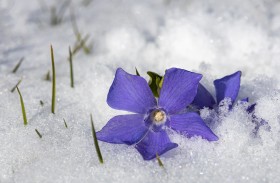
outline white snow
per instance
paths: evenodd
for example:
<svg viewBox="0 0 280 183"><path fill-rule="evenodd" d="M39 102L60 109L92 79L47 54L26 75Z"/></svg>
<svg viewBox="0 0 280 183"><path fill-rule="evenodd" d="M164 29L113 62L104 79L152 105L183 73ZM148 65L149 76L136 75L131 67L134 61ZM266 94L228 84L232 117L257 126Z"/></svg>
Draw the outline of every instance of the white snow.
<svg viewBox="0 0 280 183"><path fill-rule="evenodd" d="M55 5L58 9L64 1L44 0L0 0L0 182L119 182L211 182L215 183L234 182L279 182L280 164L280 111L279 73L280 67L280 2L276 0L233 1L229 0L200 1L190 0L144 0L140 1L124 0L74 0L66 10L62 24L50 26L50 7ZM93 114L96 129L100 130L112 116L127 113L111 109L106 103L106 96L113 79L115 71L119 66L131 73L135 73L135 66L147 80L146 72L150 70L163 74L165 69L172 67L178 67L204 74L202 83L214 94L213 80L240 70L243 72L239 99L249 97L252 103L257 102L256 115L269 123L270 131L267 125L261 127L257 135L252 134L255 126L252 122L252 117L246 113L244 104L236 104L232 111L221 108L218 115L214 110L204 109L200 112L207 123L213 118L211 128L220 137L219 141L210 143L197 137L188 139L170 131L172 141L178 143L179 147L161 156L165 169L160 168L155 160L145 162L133 146L99 143L106 164L100 165L94 148L90 124L90 113ZM74 58L75 88L70 88L68 57L68 47L73 45L75 41L70 19L70 8L75 12L78 26L83 35L90 34L90 42L93 46L92 52L88 55L80 51ZM49 47L51 43L54 47L57 75L57 107L55 115L51 114L51 82L44 80L45 74L51 69L50 52ZM21 77L23 80L19 87L24 99L29 124L24 128L18 94L9 92ZM10 72L22 56L26 58L15 75ZM43 135L42 140L36 135L35 128ZM64 127L63 117L67 121L68 129ZM40 100L44 101L44 107L40 106Z"/></svg>

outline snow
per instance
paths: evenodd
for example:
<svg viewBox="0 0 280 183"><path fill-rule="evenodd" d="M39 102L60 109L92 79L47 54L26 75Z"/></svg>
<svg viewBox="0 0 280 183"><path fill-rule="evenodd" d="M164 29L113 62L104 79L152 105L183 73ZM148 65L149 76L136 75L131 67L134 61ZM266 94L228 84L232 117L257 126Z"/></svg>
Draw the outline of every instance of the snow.
<svg viewBox="0 0 280 183"><path fill-rule="evenodd" d="M202 1L180 0L146 0L138 1L120 0L116 1L92 0L74 0L66 10L62 23L55 26L50 25L50 6L60 8L62 1L31 0L27 1L13 0L0 0L0 6L0 142L0 182L160 182L279 182L280 164L280 129L279 116L280 98L278 73L280 68L280 2L276 0L234 1L228 0ZM187 139L171 131L169 131L172 141L178 143L179 147L161 156L165 169L159 167L156 160L144 161L138 152L131 146L99 143L106 164L100 165L94 148L90 124L90 113L93 114L96 130L101 129L111 117L125 112L111 109L106 103L106 95L113 80L115 71L119 66L131 73L135 73L135 66L147 80L145 73L150 70L163 74L165 69L172 67L178 67L204 74L202 83L214 94L213 80L232 73L238 70L242 70L241 88L238 99L249 97L252 103L257 102L256 116L267 121L270 127L263 125L256 136L253 132L256 126L252 123L252 117L245 112L246 104L235 103L232 112L221 107L218 114L215 110L203 109L200 113L207 123L212 119L211 128L219 137L219 141L210 143L198 137ZM93 48L90 54L79 52L74 58L75 88L70 88L69 66L67 61L69 44L72 48L75 41L70 19L71 7L75 13L78 26L83 35L89 34ZM51 82L44 80L45 75L51 68L49 45L54 47L57 76L57 107L55 115L51 114ZM23 80L19 87L24 99L29 124L24 128L18 94L9 92L21 77ZM10 72L22 56L26 58L15 75ZM36 135L35 128L43 135L42 140ZM64 127L63 119L67 120L68 128ZM40 99L45 103L40 106Z"/></svg>

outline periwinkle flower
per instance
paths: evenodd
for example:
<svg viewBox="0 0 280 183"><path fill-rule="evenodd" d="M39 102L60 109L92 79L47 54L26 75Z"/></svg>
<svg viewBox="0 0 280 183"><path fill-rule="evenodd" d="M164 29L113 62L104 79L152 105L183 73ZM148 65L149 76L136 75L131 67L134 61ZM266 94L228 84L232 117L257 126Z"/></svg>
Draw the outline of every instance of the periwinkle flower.
<svg viewBox="0 0 280 183"><path fill-rule="evenodd" d="M230 99L231 104L232 105L228 107L231 109L238 95L240 87L241 77L241 71L238 71L230 75L228 75L220 79L215 80L214 83L216 94L217 105L221 103L220 102L227 98ZM216 103L213 97L210 93L203 85L199 83L197 94L192 104L196 106L200 109L204 108L202 107L207 107L212 108L214 107ZM255 109L256 103L249 105L246 111L249 113L253 113ZM241 102L249 102L249 97L242 99Z"/></svg>
<svg viewBox="0 0 280 183"><path fill-rule="evenodd" d="M230 99L231 104L228 109L231 109L238 95L240 87L241 71L238 71L230 75L228 75L220 79L215 80L214 83L215 88L216 92L216 96L217 104L220 104L221 101L227 98ZM213 97L207 89L201 84L199 84L196 97L195 98L192 104L198 107L198 109L201 109L205 107L211 108L215 108L214 107L216 103ZM246 108L247 113L252 115L252 122L256 124L255 133L257 132L260 126L268 124L265 120L261 119L260 119L255 115L255 111L256 103L253 103ZM249 97L242 99L241 102L245 102L248 103L249 101Z"/></svg>
<svg viewBox="0 0 280 183"><path fill-rule="evenodd" d="M235 101L237 97L239 92L240 86L241 71L238 71L230 75L228 75L220 79L215 80L214 83L216 94L216 102L213 97L210 93L203 85L199 83L197 94L192 104L196 105L200 110L204 107L213 108L215 105L217 100L217 104L218 104L223 100L227 98L230 99L232 105Z"/></svg>
<svg viewBox="0 0 280 183"><path fill-rule="evenodd" d="M178 146L176 143L171 142L165 129L170 128L188 137L199 136L210 141L215 141L219 139L204 122L198 114L193 112L185 113L180 113L187 106L191 103L196 95L198 85L203 75L176 68L171 68L166 71L158 99L154 97L152 92L144 78L136 75L130 75L120 68L116 72L115 77L107 97L107 102L109 106L115 109L129 111L137 114L118 115L112 118L108 122L97 134L98 139L109 143L133 145L134 144L136 148L145 160L149 160L155 158L156 154L160 155Z"/></svg>

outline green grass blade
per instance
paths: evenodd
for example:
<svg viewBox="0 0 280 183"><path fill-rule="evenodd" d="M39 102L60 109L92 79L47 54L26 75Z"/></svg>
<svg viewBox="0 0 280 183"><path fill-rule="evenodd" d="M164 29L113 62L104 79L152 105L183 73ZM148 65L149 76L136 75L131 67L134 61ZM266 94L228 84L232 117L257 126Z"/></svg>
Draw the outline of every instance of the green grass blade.
<svg viewBox="0 0 280 183"><path fill-rule="evenodd" d="M22 80L21 78L17 83L10 91L13 93L15 91L16 87L18 87Z"/></svg>
<svg viewBox="0 0 280 183"><path fill-rule="evenodd" d="M36 128L35 131L39 137L40 138L42 138L42 136L38 130Z"/></svg>
<svg viewBox="0 0 280 183"><path fill-rule="evenodd" d="M64 17L64 15L71 2L72 1L65 0L67 1L64 1L60 8L55 7L57 6L52 6L50 9L50 22L52 26L53 24L53 26L61 24Z"/></svg>
<svg viewBox="0 0 280 183"><path fill-rule="evenodd" d="M140 75L136 67L135 68L137 77L138 76L140 76Z"/></svg>
<svg viewBox="0 0 280 183"><path fill-rule="evenodd" d="M12 71L12 73L16 73L18 69L21 65L24 59L24 57L22 57Z"/></svg>
<svg viewBox="0 0 280 183"><path fill-rule="evenodd" d="M57 13L60 18L60 23L63 19L64 15L66 11L70 5L71 4L71 0L65 0L58 10L58 13Z"/></svg>
<svg viewBox="0 0 280 183"><path fill-rule="evenodd" d="M60 19L57 14L57 10L55 6L52 6L50 9L50 24L54 26L55 25L59 24L61 20Z"/></svg>
<svg viewBox="0 0 280 183"><path fill-rule="evenodd" d="M71 47L69 47L69 56L70 70L70 79L71 83L70 84L73 89L74 87L74 78L73 65L72 54Z"/></svg>
<svg viewBox="0 0 280 183"><path fill-rule="evenodd" d="M50 72L49 70L45 76L45 80L47 81L51 81Z"/></svg>
<svg viewBox="0 0 280 183"><path fill-rule="evenodd" d="M65 128L68 128L68 126L65 119L63 117Z"/></svg>
<svg viewBox="0 0 280 183"><path fill-rule="evenodd" d="M83 39L82 40L82 35L79 30L77 24L75 15L72 10L70 14L70 15L72 26L73 31L76 37L76 41L73 51L73 55L75 55L82 47L84 51L87 55L88 54L91 52L91 46L88 46L85 44L89 36L87 34L86 37Z"/></svg>
<svg viewBox="0 0 280 183"><path fill-rule="evenodd" d="M91 121L92 133L95 147L97 155L98 155L99 161L102 165L104 163L103 159L99 146L98 141L96 135L96 133L93 122L92 114L89 116L91 117Z"/></svg>
<svg viewBox="0 0 280 183"><path fill-rule="evenodd" d="M76 55L86 44L86 43L90 37L90 36L88 33L84 38L79 41L77 41L77 43L74 47L73 52L72 50L72 55Z"/></svg>
<svg viewBox="0 0 280 183"><path fill-rule="evenodd" d="M77 41L81 41L81 35L76 22L76 18L74 13L72 12L74 11L71 11L70 16L72 27L74 33L76 37Z"/></svg>
<svg viewBox="0 0 280 183"><path fill-rule="evenodd" d="M55 66L54 59L53 48L51 44L51 55L52 71L52 102L51 111L54 115L55 114L55 110L56 94L56 77Z"/></svg>
<svg viewBox="0 0 280 183"><path fill-rule="evenodd" d="M25 125L27 125L28 124L26 114L25 107L24 103L23 98L20 91L18 87L16 87L17 90L20 97L20 101L21 105L22 113L24 124Z"/></svg>
<svg viewBox="0 0 280 183"><path fill-rule="evenodd" d="M156 158L160 167L164 167L164 166L158 154L156 152Z"/></svg>

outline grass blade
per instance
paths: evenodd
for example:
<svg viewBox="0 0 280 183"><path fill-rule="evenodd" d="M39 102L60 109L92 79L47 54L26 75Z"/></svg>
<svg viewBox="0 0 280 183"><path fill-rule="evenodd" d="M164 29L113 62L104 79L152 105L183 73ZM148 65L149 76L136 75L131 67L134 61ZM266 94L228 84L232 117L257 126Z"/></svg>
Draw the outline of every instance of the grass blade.
<svg viewBox="0 0 280 183"><path fill-rule="evenodd" d="M17 90L20 97L20 101L21 105L22 113L24 124L25 125L27 125L28 124L26 114L25 107L24 103L23 98L20 91L18 87L16 87Z"/></svg>
<svg viewBox="0 0 280 183"><path fill-rule="evenodd" d="M49 70L45 76L45 80L47 81L51 81L50 72Z"/></svg>
<svg viewBox="0 0 280 183"><path fill-rule="evenodd" d="M85 44L87 40L89 37L89 35L85 35L87 36L83 39L82 40L82 35L79 30L77 24L75 15L72 10L70 14L70 15L72 26L73 31L76 37L76 41L73 51L73 55L75 55L82 47L84 51L87 55L88 54L91 52L91 47L90 45L88 46Z"/></svg>
<svg viewBox="0 0 280 183"><path fill-rule="evenodd" d="M60 8L56 9L58 8L56 6L52 6L50 9L50 16L51 14L50 21L51 25L53 25L53 26L61 24L64 17L64 15L71 2L72 1L65 0L67 1L64 1Z"/></svg>
<svg viewBox="0 0 280 183"><path fill-rule="evenodd" d="M164 166L158 154L156 152L156 158L160 167L164 167Z"/></svg>
<svg viewBox="0 0 280 183"><path fill-rule="evenodd" d="M38 130L36 128L35 131L39 137L40 138L42 138L42 136Z"/></svg>
<svg viewBox="0 0 280 183"><path fill-rule="evenodd" d="M22 80L21 78L17 83L10 91L13 93L17 87L18 87Z"/></svg>
<svg viewBox="0 0 280 183"><path fill-rule="evenodd" d="M73 89L74 87L74 78L73 65L72 54L71 47L69 47L69 56L70 70L70 79L71 83L70 84Z"/></svg>
<svg viewBox="0 0 280 183"><path fill-rule="evenodd" d="M55 110L56 94L56 77L55 66L54 59L53 48L51 44L51 53L52 69L52 102L51 111L54 115L55 114Z"/></svg>
<svg viewBox="0 0 280 183"><path fill-rule="evenodd" d="M136 67L135 68L137 77L138 76L140 76L140 75Z"/></svg>
<svg viewBox="0 0 280 183"><path fill-rule="evenodd" d="M97 155L98 155L99 161L102 165L104 163L103 159L99 146L98 141L96 135L96 133L93 122L92 114L89 116L91 117L91 121L92 133L95 147Z"/></svg>
<svg viewBox="0 0 280 183"><path fill-rule="evenodd" d="M78 43L76 43L72 52L72 55L76 55L86 44L86 43L90 37L90 36L88 33L84 38L79 41L76 42Z"/></svg>
<svg viewBox="0 0 280 183"><path fill-rule="evenodd" d="M74 12L73 14L73 9L70 14L70 17L73 31L76 37L77 41L80 41L81 39L81 35L76 22L76 18Z"/></svg>
<svg viewBox="0 0 280 183"><path fill-rule="evenodd" d="M63 117L65 128L68 128L68 126L65 119Z"/></svg>
<svg viewBox="0 0 280 183"><path fill-rule="evenodd" d="M59 22L61 22L67 9L70 5L71 4L71 0L67 0L65 1L64 1L60 8L58 10L58 16L60 17L61 21Z"/></svg>
<svg viewBox="0 0 280 183"><path fill-rule="evenodd" d="M22 57L12 71L12 73L16 73L19 67L20 67L22 62L23 62L24 58L25 57Z"/></svg>

